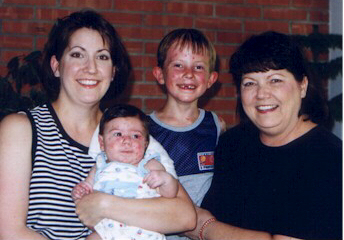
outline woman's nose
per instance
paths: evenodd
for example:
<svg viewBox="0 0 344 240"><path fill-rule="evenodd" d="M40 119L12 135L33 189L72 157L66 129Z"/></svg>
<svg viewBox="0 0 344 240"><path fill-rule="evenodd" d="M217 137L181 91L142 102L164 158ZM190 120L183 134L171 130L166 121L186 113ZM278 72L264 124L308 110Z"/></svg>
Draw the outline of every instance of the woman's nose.
<svg viewBox="0 0 344 240"><path fill-rule="evenodd" d="M97 72L97 67L96 60L92 59L88 59L86 63L85 70L86 68L86 71L93 74Z"/></svg>
<svg viewBox="0 0 344 240"><path fill-rule="evenodd" d="M271 90L269 86L263 85L258 85L257 92L257 98L262 99L270 96L271 92Z"/></svg>

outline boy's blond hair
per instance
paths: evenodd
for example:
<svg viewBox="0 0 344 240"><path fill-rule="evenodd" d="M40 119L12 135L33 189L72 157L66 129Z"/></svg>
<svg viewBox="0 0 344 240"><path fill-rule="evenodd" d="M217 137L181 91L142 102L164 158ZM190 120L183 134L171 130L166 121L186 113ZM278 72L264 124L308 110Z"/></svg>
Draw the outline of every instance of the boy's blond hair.
<svg viewBox="0 0 344 240"><path fill-rule="evenodd" d="M157 64L162 70L166 59L168 50L176 43L179 48L182 49L187 46L191 46L193 53L202 54L207 54L209 58L209 72L213 72L215 70L216 58L216 53L215 49L213 45L209 40L201 31L194 29L187 29L183 28L179 29L176 29L167 34L161 41L158 48L157 57Z"/></svg>

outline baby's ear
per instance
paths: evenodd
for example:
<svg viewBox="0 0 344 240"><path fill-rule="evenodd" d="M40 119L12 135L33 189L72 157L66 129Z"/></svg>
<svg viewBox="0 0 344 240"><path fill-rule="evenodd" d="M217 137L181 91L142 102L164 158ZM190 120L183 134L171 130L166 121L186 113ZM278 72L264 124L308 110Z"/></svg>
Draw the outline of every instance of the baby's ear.
<svg viewBox="0 0 344 240"><path fill-rule="evenodd" d="M101 150L104 151L104 145L103 136L99 134L98 137L98 139L100 147Z"/></svg>
<svg viewBox="0 0 344 240"><path fill-rule="evenodd" d="M152 72L158 83L162 85L165 84L164 78L163 71L160 67L157 66L153 68Z"/></svg>

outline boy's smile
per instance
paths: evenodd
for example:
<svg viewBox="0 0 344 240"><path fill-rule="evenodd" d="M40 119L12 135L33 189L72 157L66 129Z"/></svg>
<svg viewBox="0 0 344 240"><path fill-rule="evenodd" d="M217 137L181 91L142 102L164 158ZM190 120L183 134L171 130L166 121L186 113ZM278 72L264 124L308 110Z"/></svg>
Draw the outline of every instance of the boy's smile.
<svg viewBox="0 0 344 240"><path fill-rule="evenodd" d="M207 52L198 52L200 53L193 52L192 46L186 46L182 48L176 43L169 47L163 69L157 67L152 71L160 84L164 84L166 85L168 97L173 99L176 101L186 103L191 103L197 101L204 93L209 88L210 88L217 78L217 72L209 72L209 57Z"/></svg>

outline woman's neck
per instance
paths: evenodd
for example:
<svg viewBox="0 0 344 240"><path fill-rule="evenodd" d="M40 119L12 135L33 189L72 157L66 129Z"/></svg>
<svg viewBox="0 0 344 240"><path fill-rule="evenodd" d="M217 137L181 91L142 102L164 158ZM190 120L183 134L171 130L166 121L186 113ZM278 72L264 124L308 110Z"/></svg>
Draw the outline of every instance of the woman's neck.
<svg viewBox="0 0 344 240"><path fill-rule="evenodd" d="M260 138L263 144L267 145L268 146L276 146L274 147L286 145L291 142L300 137L318 125L314 123L310 120L305 121L303 116L301 116L296 123L296 124L288 129L280 133L269 133L262 131L260 131Z"/></svg>
<svg viewBox="0 0 344 240"><path fill-rule="evenodd" d="M85 146L89 146L92 136L100 120L102 113L99 108L99 104L91 107L86 107L74 106L70 104L63 104L57 100L57 101L53 102L52 105L64 129L71 138L76 141Z"/></svg>

